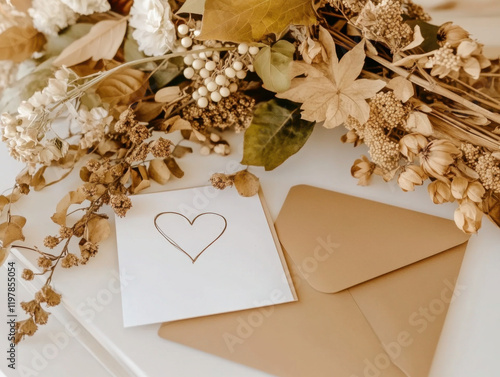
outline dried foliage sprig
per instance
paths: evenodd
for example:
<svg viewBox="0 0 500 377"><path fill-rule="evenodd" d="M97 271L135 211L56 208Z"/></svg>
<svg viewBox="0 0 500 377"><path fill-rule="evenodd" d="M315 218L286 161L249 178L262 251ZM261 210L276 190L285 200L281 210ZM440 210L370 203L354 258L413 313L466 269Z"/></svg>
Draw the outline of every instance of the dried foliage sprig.
<svg viewBox="0 0 500 377"><path fill-rule="evenodd" d="M426 183L433 203L456 202L455 221L464 232L477 233L484 213L500 226L500 61L485 58L480 43L472 39L467 31L451 22L436 27L422 8L409 0L265 0L225 1L110 0L72 2L53 0L55 14L44 12L46 0L17 1L18 9L5 0L0 0L0 79L1 133L13 157L27 164L25 170L19 174L11 194L1 195L0 260L4 261L12 244L24 240L25 217L11 213L11 204L28 194L61 181L77 166L82 183L60 200L51 219L59 228L58 234L46 236L42 246L15 245L20 249L37 254L39 271L24 270L22 277L30 281L36 275L46 276L46 282L32 301L21 303L29 318L18 323L16 341L34 334L48 319L46 308L60 304L61 296L51 288L56 269L88 264L111 229L102 207L109 206L117 216L124 216L134 203L130 196L150 187L152 180L162 185L185 174L178 162L196 146L201 154L229 155L232 149L224 137L225 131L244 132L243 164L275 169L304 145L316 124L329 128L347 127L342 142L366 146L369 154L354 161L351 172L361 185L368 185L374 175L396 182L406 192ZM242 196L256 195L260 180L246 169L232 174L214 173L209 182L219 190L234 186ZM174 143L171 135L180 134L183 141ZM58 177L49 181L50 170L58 172Z"/></svg>

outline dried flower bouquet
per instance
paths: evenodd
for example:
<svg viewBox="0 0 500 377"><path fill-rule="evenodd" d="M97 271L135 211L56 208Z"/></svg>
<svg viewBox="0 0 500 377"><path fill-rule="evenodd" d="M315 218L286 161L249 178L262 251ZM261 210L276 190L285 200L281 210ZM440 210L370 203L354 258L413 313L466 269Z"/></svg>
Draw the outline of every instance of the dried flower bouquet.
<svg viewBox="0 0 500 377"><path fill-rule="evenodd" d="M433 25L424 10L410 0L185 0L82 0L0 0L0 130L12 156L26 164L10 193L0 196L2 262L12 244L23 239L24 216L12 213L11 204L30 192L56 183L77 166L82 182L59 201L51 218L59 227L58 234L46 236L42 246L15 246L38 254L39 272L24 270L23 279L32 280L36 274L48 277L45 284L32 301L21 303L29 318L17 324L16 342L32 334L49 319L44 307L58 305L62 297L50 286L56 267L68 268L89 263L111 231L103 206L110 206L118 216L124 216L134 203L129 196L149 187L152 180L163 184L184 174L178 162L186 153L229 155L230 145L224 138L225 131L244 132L243 164L274 169L303 146L315 126L347 128L342 142L368 146L368 154L355 161L350 173L364 186L375 174L387 181L395 179L404 192L426 183L433 203L456 202L455 222L466 233L477 233L484 213L500 226L500 86L500 62L484 57L481 44L471 38L466 30L450 22L440 26ZM210 182L221 190L233 185L241 195L253 196L259 188L258 178L245 169L232 175L214 174ZM171 134L181 134L183 142L174 144ZM50 180L50 170L59 172L58 178Z"/></svg>

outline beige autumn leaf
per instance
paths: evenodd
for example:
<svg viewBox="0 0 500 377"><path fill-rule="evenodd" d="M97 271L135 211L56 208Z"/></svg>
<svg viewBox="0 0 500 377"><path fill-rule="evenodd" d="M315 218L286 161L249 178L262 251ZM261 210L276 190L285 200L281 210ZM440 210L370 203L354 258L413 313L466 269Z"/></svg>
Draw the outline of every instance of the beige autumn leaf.
<svg viewBox="0 0 500 377"><path fill-rule="evenodd" d="M31 26L27 26L23 27L19 26L14 26L9 28L0 34L0 60L11 60L17 63L19 63L31 57L33 53L41 50L46 42L44 35Z"/></svg>
<svg viewBox="0 0 500 377"><path fill-rule="evenodd" d="M274 34L280 36L291 24L304 25L312 25L316 23L316 17L310 0L206 0L203 16L202 32L200 38L206 40L210 39L237 42L245 42L260 41L265 35Z"/></svg>
<svg viewBox="0 0 500 377"><path fill-rule="evenodd" d="M59 66L72 66L90 59L96 60L103 59L112 59L115 55L123 40L127 27L127 18L125 17L119 20L107 20L99 22L92 27L88 34L68 45L54 61L52 65Z"/></svg>
<svg viewBox="0 0 500 377"><path fill-rule="evenodd" d="M324 127L329 128L337 127L346 121L349 115L355 118L363 125L369 118L370 109L366 99L371 98L387 84L381 80L357 79L363 69L365 57L364 46L364 40L350 51L339 61L334 48L327 48L328 54L328 66L326 70L320 66L316 69L314 64L310 67L318 72L314 73L309 70L310 74L306 78L301 77L293 79L290 89L277 95L277 97L301 103L302 118L308 121L324 122ZM323 74L319 74L322 70Z"/></svg>
<svg viewBox="0 0 500 377"><path fill-rule="evenodd" d="M148 85L147 75L143 72L132 68L124 68L106 78L101 82L96 90L102 101L114 106L121 104L126 105L134 101L143 97Z"/></svg>

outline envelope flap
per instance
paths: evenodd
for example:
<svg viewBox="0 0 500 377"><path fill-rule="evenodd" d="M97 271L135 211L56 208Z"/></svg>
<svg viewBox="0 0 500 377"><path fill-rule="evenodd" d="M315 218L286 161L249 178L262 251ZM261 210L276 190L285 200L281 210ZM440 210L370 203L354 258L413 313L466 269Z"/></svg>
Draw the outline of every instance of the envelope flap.
<svg viewBox="0 0 500 377"><path fill-rule="evenodd" d="M368 200L300 184L291 189L281 210L275 225L279 238L285 249L310 285L317 290L326 293L335 293L411 264L466 242L469 237L457 228L453 221Z"/></svg>

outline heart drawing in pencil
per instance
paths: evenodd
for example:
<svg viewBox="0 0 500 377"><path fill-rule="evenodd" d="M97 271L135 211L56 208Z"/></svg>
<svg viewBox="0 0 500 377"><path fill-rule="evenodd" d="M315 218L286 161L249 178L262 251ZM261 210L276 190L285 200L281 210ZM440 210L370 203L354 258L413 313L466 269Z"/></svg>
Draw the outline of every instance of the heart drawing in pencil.
<svg viewBox="0 0 500 377"><path fill-rule="evenodd" d="M191 220L187 217L177 212L163 212L156 215L154 219L154 224L159 233L173 246L191 259L193 265L199 257L223 235L227 227L227 221L225 217L217 213L209 212L199 214Z"/></svg>

